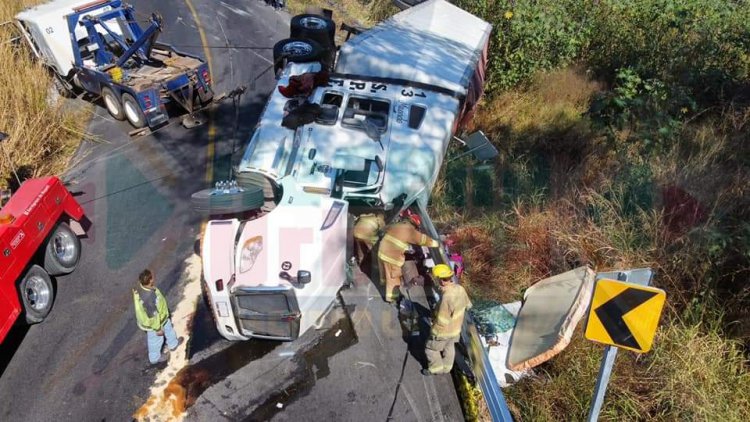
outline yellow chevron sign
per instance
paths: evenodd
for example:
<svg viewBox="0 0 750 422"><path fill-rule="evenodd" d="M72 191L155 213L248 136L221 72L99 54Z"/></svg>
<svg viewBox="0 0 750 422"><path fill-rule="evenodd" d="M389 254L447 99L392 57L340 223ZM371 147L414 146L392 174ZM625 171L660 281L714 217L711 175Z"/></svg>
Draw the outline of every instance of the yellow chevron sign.
<svg viewBox="0 0 750 422"><path fill-rule="evenodd" d="M661 289L624 282L606 279L601 279L596 284L589 313L585 336L589 340L622 348L642 353L648 352L651 348L660 317L666 298L666 293Z"/></svg>

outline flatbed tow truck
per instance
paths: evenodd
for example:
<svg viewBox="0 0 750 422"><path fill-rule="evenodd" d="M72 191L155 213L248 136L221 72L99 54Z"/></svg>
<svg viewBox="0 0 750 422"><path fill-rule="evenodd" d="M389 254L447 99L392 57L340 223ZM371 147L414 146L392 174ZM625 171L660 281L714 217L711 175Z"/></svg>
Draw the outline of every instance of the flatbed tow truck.
<svg viewBox="0 0 750 422"><path fill-rule="evenodd" d="M148 17L148 27L141 27L134 7L120 0L52 0L16 14L15 23L20 35L18 39L25 41L35 58L47 67L53 76L56 87L64 96L74 96L82 92L94 97L100 96L110 115L117 120L127 120L137 129L148 127L153 128L166 123L169 117L167 107L169 103L177 104L190 115L213 100L212 81L208 65L201 58L178 51L170 45L158 42L157 38L162 29L162 18L155 13Z"/></svg>

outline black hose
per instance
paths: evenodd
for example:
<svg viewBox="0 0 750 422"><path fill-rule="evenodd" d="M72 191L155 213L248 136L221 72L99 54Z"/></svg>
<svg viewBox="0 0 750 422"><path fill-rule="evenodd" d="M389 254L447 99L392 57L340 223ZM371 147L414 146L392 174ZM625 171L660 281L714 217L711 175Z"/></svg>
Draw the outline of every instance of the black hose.
<svg viewBox="0 0 750 422"><path fill-rule="evenodd" d="M386 421L392 420L396 402L398 397L405 373L405 369L408 358L410 346L411 346L412 332L413 326L410 325L410 331L409 336L407 342L407 347L404 356L400 375L394 396ZM415 321L415 309L412 301L410 295L410 287L407 287L406 290L407 297L410 303L412 304L410 316L412 323Z"/></svg>

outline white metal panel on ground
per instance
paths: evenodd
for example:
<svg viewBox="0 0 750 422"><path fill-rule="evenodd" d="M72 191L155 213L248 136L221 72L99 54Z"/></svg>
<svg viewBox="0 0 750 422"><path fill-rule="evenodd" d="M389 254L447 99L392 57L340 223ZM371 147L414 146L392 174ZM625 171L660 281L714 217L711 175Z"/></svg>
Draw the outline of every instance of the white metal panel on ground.
<svg viewBox="0 0 750 422"><path fill-rule="evenodd" d="M539 281L527 289L522 307L518 314L510 343L508 355L508 369L519 371L534 367L560 353L569 343L578 322L584 317L590 302L596 273L588 267L579 268Z"/></svg>
<svg viewBox="0 0 750 422"><path fill-rule="evenodd" d="M443 0L432 0L399 13L382 23L350 40L341 47L336 72L344 74L364 75L405 80L433 85L464 94L491 31L491 26L486 22Z"/></svg>

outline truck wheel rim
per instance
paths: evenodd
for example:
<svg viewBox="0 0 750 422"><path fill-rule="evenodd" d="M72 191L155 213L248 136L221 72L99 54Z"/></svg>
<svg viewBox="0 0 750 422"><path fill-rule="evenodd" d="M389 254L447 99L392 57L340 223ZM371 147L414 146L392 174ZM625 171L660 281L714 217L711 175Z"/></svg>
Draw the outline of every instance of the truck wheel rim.
<svg viewBox="0 0 750 422"><path fill-rule="evenodd" d="M323 19L319 17L306 17L301 19L300 20L300 25L307 29L325 29L327 26L327 22Z"/></svg>
<svg viewBox="0 0 750 422"><path fill-rule="evenodd" d="M284 46L282 50L284 54L291 56L299 56L309 54L312 52L312 46L308 43L300 41L295 41L289 43Z"/></svg>
<svg viewBox="0 0 750 422"><path fill-rule="evenodd" d="M131 122L136 123L140 121L140 119L134 105L129 101L127 101L124 105L126 114L128 118Z"/></svg>
<svg viewBox="0 0 750 422"><path fill-rule="evenodd" d="M105 95L104 98L107 108L110 112L111 113L116 114L118 110L118 104L117 104L115 99L110 95Z"/></svg>
<svg viewBox="0 0 750 422"><path fill-rule="evenodd" d="M60 261L66 264L70 263L73 259L75 255L75 242L70 234L66 232L58 232L53 239L53 247L55 255L58 259Z"/></svg>
<svg viewBox="0 0 750 422"><path fill-rule="evenodd" d="M37 311L45 309L49 304L51 293L49 287L45 281L39 276L34 275L28 280L25 294L26 294L27 301L31 308Z"/></svg>

